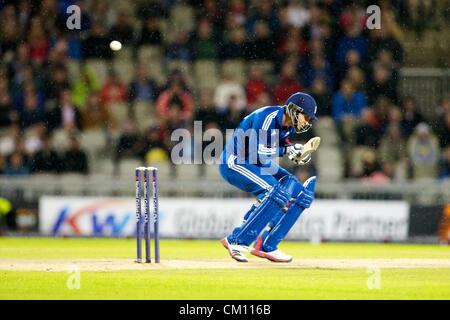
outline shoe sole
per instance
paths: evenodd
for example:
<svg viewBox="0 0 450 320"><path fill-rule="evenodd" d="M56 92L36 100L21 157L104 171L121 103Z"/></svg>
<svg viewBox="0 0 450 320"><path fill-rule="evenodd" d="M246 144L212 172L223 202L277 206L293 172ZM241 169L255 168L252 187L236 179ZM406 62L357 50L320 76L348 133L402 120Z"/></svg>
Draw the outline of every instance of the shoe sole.
<svg viewBox="0 0 450 320"><path fill-rule="evenodd" d="M221 240L220 241L220 242L228 252L233 259L239 262L248 262L248 259L240 259L235 256L232 251L230 251L226 238L225 238Z"/></svg>
<svg viewBox="0 0 450 320"><path fill-rule="evenodd" d="M289 263L293 260L292 258L288 260L274 258L274 257L263 252L258 250L252 249L250 253L255 256L260 258L264 258L269 260L273 262L280 263Z"/></svg>

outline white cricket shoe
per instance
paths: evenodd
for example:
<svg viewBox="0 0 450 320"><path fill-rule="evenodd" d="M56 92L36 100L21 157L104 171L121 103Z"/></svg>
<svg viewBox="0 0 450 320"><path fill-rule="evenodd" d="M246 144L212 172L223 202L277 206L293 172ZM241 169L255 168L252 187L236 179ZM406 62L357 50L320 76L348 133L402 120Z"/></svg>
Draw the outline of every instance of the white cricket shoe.
<svg viewBox="0 0 450 320"><path fill-rule="evenodd" d="M288 263L292 261L293 257L285 253L279 249L275 250L276 251L267 252L261 251L254 248L252 248L251 253L251 254L256 256L258 257L265 258L273 262Z"/></svg>
<svg viewBox="0 0 450 320"><path fill-rule="evenodd" d="M244 252L248 252L248 247L246 246L231 244L228 242L227 237L226 237L221 240L220 241L224 247L228 250L229 253L232 258L239 262L248 262L248 258L245 256Z"/></svg>

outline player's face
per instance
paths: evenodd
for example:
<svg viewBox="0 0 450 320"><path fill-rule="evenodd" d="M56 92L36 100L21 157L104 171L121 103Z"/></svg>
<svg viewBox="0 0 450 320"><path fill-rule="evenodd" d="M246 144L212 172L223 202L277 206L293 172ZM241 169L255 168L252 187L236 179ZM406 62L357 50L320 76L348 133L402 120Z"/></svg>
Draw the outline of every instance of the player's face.
<svg viewBox="0 0 450 320"><path fill-rule="evenodd" d="M296 130L299 132L304 132L306 131L312 126L310 122L310 117L301 113L298 113L297 118L297 126Z"/></svg>

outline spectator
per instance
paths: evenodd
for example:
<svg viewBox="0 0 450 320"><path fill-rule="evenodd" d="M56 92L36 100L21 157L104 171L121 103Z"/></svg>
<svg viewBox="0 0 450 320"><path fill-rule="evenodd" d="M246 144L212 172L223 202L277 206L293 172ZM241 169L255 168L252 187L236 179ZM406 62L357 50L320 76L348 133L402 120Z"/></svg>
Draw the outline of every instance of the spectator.
<svg viewBox="0 0 450 320"><path fill-rule="evenodd" d="M188 62L193 60L193 54L192 49L189 43L189 39L187 31L177 31L174 42L166 48L165 53L165 58L169 61L183 61Z"/></svg>
<svg viewBox="0 0 450 320"><path fill-rule="evenodd" d="M312 84L316 78L322 78L325 82L327 87L333 88L334 84L334 79L331 68L328 63L322 55L316 55L312 57L311 63L306 69L303 75L303 83L305 87L309 88Z"/></svg>
<svg viewBox="0 0 450 320"><path fill-rule="evenodd" d="M348 25L344 27L344 35L337 41L336 50L336 61L338 66L341 70L345 70L346 68L348 57L348 53L351 51L355 51L358 55L360 57L360 61L364 62L367 55L367 51L368 43L367 38L361 33L362 29L359 21L354 18L356 17L351 17L351 20Z"/></svg>
<svg viewBox="0 0 450 320"><path fill-rule="evenodd" d="M181 100L177 98L172 99L168 105L166 113L161 123L162 136L162 140L165 144L169 145L171 144L170 139L171 133L175 130L181 128L187 128L188 121L183 117L182 103Z"/></svg>
<svg viewBox="0 0 450 320"><path fill-rule="evenodd" d="M210 23L207 19L202 19L198 25L197 31L194 37L193 42L193 55L196 60L216 60L218 57L218 50L215 39L213 37L213 32L212 27Z"/></svg>
<svg viewBox="0 0 450 320"><path fill-rule="evenodd" d="M401 124L403 117L402 113L399 107L397 106L391 106L388 111L388 116L387 121L389 125L392 124L398 125L401 129ZM403 136L403 132L401 131L402 136Z"/></svg>
<svg viewBox="0 0 450 320"><path fill-rule="evenodd" d="M193 102L192 97L190 93L187 89L183 80L182 75L179 71L175 71L169 79L167 89L162 92L161 93L156 102L156 106L159 116L163 119L167 119L169 115L170 111L171 104L175 103L179 108L181 120L185 121L189 121L192 117L193 113Z"/></svg>
<svg viewBox="0 0 450 320"><path fill-rule="evenodd" d="M27 70L26 75L27 73L26 78L22 84L13 101L15 105L18 112L22 112L25 107L25 96L35 96L37 100L37 106L39 110L44 111L45 108L46 96L43 92L37 89L32 78L27 77L32 77L31 72L29 74Z"/></svg>
<svg viewBox="0 0 450 320"><path fill-rule="evenodd" d="M380 140L378 152L379 152L379 157L382 163L397 163L401 162L405 159L406 153L406 149L405 142L401 134L401 130L399 124L392 124L388 126L388 127L386 132Z"/></svg>
<svg viewBox="0 0 450 320"><path fill-rule="evenodd" d="M308 55L309 51L308 42L306 38L302 34L301 29L293 27L288 27L287 32L280 35L278 35L277 46L277 53L278 57L284 60L290 56L304 56Z"/></svg>
<svg viewBox="0 0 450 320"><path fill-rule="evenodd" d="M80 76L74 84L72 95L74 105L81 108L85 105L88 98L91 95L95 92L100 89L100 85L97 77L95 73L91 69L85 66L80 69Z"/></svg>
<svg viewBox="0 0 450 320"><path fill-rule="evenodd" d="M256 33L256 26L258 22L263 21L266 23L269 30L277 30L279 26L279 21L277 16L276 11L273 6L273 2L269 0L257 0L255 11L248 16L246 23L247 34L251 37Z"/></svg>
<svg viewBox="0 0 450 320"><path fill-rule="evenodd" d="M318 106L317 113L319 117L324 116L331 116L331 110L330 106L331 96L327 87L324 79L320 78L316 78L312 84L310 89L310 93L314 98Z"/></svg>
<svg viewBox="0 0 450 320"><path fill-rule="evenodd" d="M36 16L31 19L31 22L27 38L27 41L29 45L30 51L30 58L31 62L38 65L42 64L47 57L49 48L49 41L42 26L44 21L42 20L40 16Z"/></svg>
<svg viewBox="0 0 450 320"><path fill-rule="evenodd" d="M12 101L11 96L8 89L8 85L6 80L0 77L0 128L8 127L17 117L17 113L13 109Z"/></svg>
<svg viewBox="0 0 450 320"><path fill-rule="evenodd" d="M129 15L123 12L118 14L117 21L111 28L109 36L110 40L115 40L120 41L122 45L129 46L133 44L134 40L134 31L133 27L129 21Z"/></svg>
<svg viewBox="0 0 450 320"><path fill-rule="evenodd" d="M22 84L23 78L20 76L22 71L25 67L30 65L29 50L29 45L25 42L18 45L16 50L15 59L8 64L7 67L8 75L8 79L10 79L10 83L12 87L15 86L19 87Z"/></svg>
<svg viewBox="0 0 450 320"><path fill-rule="evenodd" d="M365 78L364 72L357 66L353 66L349 68L347 72L346 77L351 83L357 92L358 91L366 91Z"/></svg>
<svg viewBox="0 0 450 320"><path fill-rule="evenodd" d="M382 169L382 167L378 160L376 156L376 154L373 150L369 149L364 152L362 156L362 172L360 178L364 178L366 180L373 180L371 179L379 180L381 176L379 175L384 176Z"/></svg>
<svg viewBox="0 0 450 320"><path fill-rule="evenodd" d="M375 103L372 107L375 113L376 121L376 125L380 130L384 130L386 126L389 121L389 111L394 108L396 108L390 101L389 99L382 97L379 98L379 99L375 101Z"/></svg>
<svg viewBox="0 0 450 320"><path fill-rule="evenodd" d="M263 92L258 95L256 100L253 106L251 105L248 106L246 110L247 113L250 113L258 108L259 108L262 106L268 106L272 104L272 100L268 92Z"/></svg>
<svg viewBox="0 0 450 320"><path fill-rule="evenodd" d="M246 38L245 29L240 27L231 31L230 37L224 44L220 51L221 59L225 60L234 59L240 59L246 56Z"/></svg>
<svg viewBox="0 0 450 320"><path fill-rule="evenodd" d="M27 129L26 132L24 139L24 148L25 152L30 158L34 157L35 153L42 149L42 142L43 138L47 131L45 124L46 123L40 122L36 124L35 124Z"/></svg>
<svg viewBox="0 0 450 320"><path fill-rule="evenodd" d="M2 33L0 36L0 49L2 54L15 52L18 44L19 35L19 30L17 22L15 18L15 14L13 11L13 17L8 19L8 18L2 21ZM4 8L4 12L8 11ZM13 6L10 7L14 10Z"/></svg>
<svg viewBox="0 0 450 320"><path fill-rule="evenodd" d="M440 154L439 144L437 139L431 131L428 125L424 123L420 123L415 129L413 135L409 138L407 146L410 165L410 177L415 179L424 178L437 178L438 165Z"/></svg>
<svg viewBox="0 0 450 320"><path fill-rule="evenodd" d="M310 12L304 5L301 0L291 0L288 5L287 8L287 16L289 23L293 26L298 29L303 28L310 20Z"/></svg>
<svg viewBox="0 0 450 320"><path fill-rule="evenodd" d="M119 137L115 152L115 159L118 160L125 158L132 158L138 156L139 138L139 133L136 124L132 121L127 121L124 125L123 130Z"/></svg>
<svg viewBox="0 0 450 320"><path fill-rule="evenodd" d="M76 136L72 136L70 139L70 145L68 150L64 154L61 162L63 166L63 171L67 173L73 173L88 174L89 170L87 154L81 149L80 144Z"/></svg>
<svg viewBox="0 0 450 320"><path fill-rule="evenodd" d="M48 123L48 128L50 132L54 129L59 128L75 128L79 130L82 128L81 117L80 111L73 105L71 96L71 92L67 89L66 89L61 92L60 100L60 104L55 108L49 111L46 116Z"/></svg>
<svg viewBox="0 0 450 320"><path fill-rule="evenodd" d="M161 1L153 0L149 0L145 1L139 1L136 5L135 16L140 19L142 20L146 20L151 19L156 20L159 18L167 17L168 13L165 6L162 5Z"/></svg>
<svg viewBox="0 0 450 320"><path fill-rule="evenodd" d="M402 46L398 40L394 37L391 28L388 24L384 24L382 28L370 30L370 34L368 50L368 59L375 59L378 55L381 50L386 50L390 52L392 56L394 61L395 67L399 67L403 62L404 58L404 54Z"/></svg>
<svg viewBox="0 0 450 320"><path fill-rule="evenodd" d="M227 107L229 102L230 97L234 95L237 99L237 107L243 110L247 105L246 95L244 87L237 81L235 79L233 74L229 71L225 71L220 82L217 86L214 93L214 103L220 112L224 111Z"/></svg>
<svg viewBox="0 0 450 320"><path fill-rule="evenodd" d="M4 156L8 156L13 153L13 152L16 148L17 142L18 141L21 134L20 127L16 124L12 124L8 129L6 133L1 136L0 141L0 155Z"/></svg>
<svg viewBox="0 0 450 320"><path fill-rule="evenodd" d="M160 29L159 20L154 18L149 18L144 21L139 40L137 41L138 46L149 45L162 45L163 39L162 33L161 33Z"/></svg>
<svg viewBox="0 0 450 320"><path fill-rule="evenodd" d="M442 155L442 159L441 157L439 168L439 178L442 179L449 179L450 177L450 148L447 147L447 148L443 150Z"/></svg>
<svg viewBox="0 0 450 320"><path fill-rule="evenodd" d="M204 0L199 7L199 13L198 17L204 17L208 19L211 23L219 28L222 28L225 14L227 9L226 2L213 0Z"/></svg>
<svg viewBox="0 0 450 320"><path fill-rule="evenodd" d="M246 5L244 0L231 0L229 4L228 11L234 18L235 19L237 23L242 24L245 22L246 18L247 10Z"/></svg>
<svg viewBox="0 0 450 320"><path fill-rule="evenodd" d="M442 118L445 114L450 113L450 96L444 96L439 100L439 104L437 108L435 109L436 111L435 118L438 120Z"/></svg>
<svg viewBox="0 0 450 320"><path fill-rule="evenodd" d="M27 175L30 173L30 169L25 157L22 153L15 151L9 158L9 160L7 164L4 169L4 174L7 175L12 176Z"/></svg>
<svg viewBox="0 0 450 320"><path fill-rule="evenodd" d="M37 123L44 122L45 120L45 115L38 107L38 103L36 95L32 93L27 93L24 98L25 102L25 107L23 111L20 116L21 126L23 130Z"/></svg>
<svg viewBox="0 0 450 320"><path fill-rule="evenodd" d="M85 104L81 109L82 128L86 130L98 129L102 129L106 127L111 128L115 128L116 124L105 105L102 104L98 93L95 92L89 96Z"/></svg>
<svg viewBox="0 0 450 320"><path fill-rule="evenodd" d="M379 97L386 97L390 99L393 104L398 102L396 83L394 82L392 72L382 65L376 64L373 69L373 72L371 76L367 88L368 98L369 104L373 104Z"/></svg>
<svg viewBox="0 0 450 320"><path fill-rule="evenodd" d="M373 110L369 108L362 109L360 122L354 129L354 144L358 146L364 146L373 148L377 148L381 133L377 125L377 120L376 122L375 114Z"/></svg>
<svg viewBox="0 0 450 320"><path fill-rule="evenodd" d="M48 136L44 135L42 138L42 148L37 152L32 160L31 165L31 171L34 173L42 173L46 172L53 173L59 173L60 169L61 162L57 153L54 149L51 148L50 143Z"/></svg>
<svg viewBox="0 0 450 320"><path fill-rule="evenodd" d="M157 127L153 126L148 129L145 133L143 139L139 148L138 148L140 156L145 160L147 156L152 150L158 149L156 150L162 150L166 155L167 159L169 155L169 151L167 146L165 143L166 139L164 135L164 131Z"/></svg>
<svg viewBox="0 0 450 320"><path fill-rule="evenodd" d="M97 58L110 59L112 58L112 53L109 47L109 40L107 36L105 29L99 22L95 22L92 27L86 39L82 43L82 51L84 59L93 59Z"/></svg>
<svg viewBox="0 0 450 320"><path fill-rule="evenodd" d="M226 129L233 129L237 128L242 119L245 115L245 110L241 109L239 105L239 101L237 96L233 95L231 95L227 106L225 110L224 117L224 122L222 126L222 130L224 133Z"/></svg>
<svg viewBox="0 0 450 320"><path fill-rule="evenodd" d="M303 87L300 83L296 78L296 66L291 62L287 62L283 64L280 75L280 79L274 88L273 92L274 102L281 105L284 104L287 99L294 93L299 91L303 91Z"/></svg>
<svg viewBox="0 0 450 320"><path fill-rule="evenodd" d="M146 66L143 64L139 64L136 69L136 74L134 78L130 84L128 92L128 100L130 103L139 102L144 102L149 103L155 101L159 93L157 84L151 77L148 73Z"/></svg>
<svg viewBox="0 0 450 320"><path fill-rule="evenodd" d="M213 93L208 89L204 89L200 91L199 105L196 109L194 119L198 121L202 121L205 126L209 123L214 123L218 125L222 125L221 115L217 111L214 105L213 100Z"/></svg>
<svg viewBox="0 0 450 320"><path fill-rule="evenodd" d="M125 85L118 75L115 71L110 71L106 80L103 85L101 89L100 96L101 101L106 107L112 104L121 103L125 103L127 100L127 90Z"/></svg>
<svg viewBox="0 0 450 320"><path fill-rule="evenodd" d="M436 127L436 132L439 139L439 143L441 148L445 148L450 147L450 112L447 112L447 113L443 115L441 119L439 121L437 126Z"/></svg>
<svg viewBox="0 0 450 320"><path fill-rule="evenodd" d="M247 51L246 55L248 60L264 60L269 61L273 60L274 56L274 41L271 32L266 22L262 21L257 21L255 27L255 34L253 38L250 42L247 47Z"/></svg>
<svg viewBox="0 0 450 320"><path fill-rule="evenodd" d="M344 79L341 83L341 87L339 91L334 94L332 100L332 110L333 118L337 121L341 121L348 117L353 118L359 118L361 114L363 108L367 107L367 101L365 95L360 91L355 91L353 87L349 80Z"/></svg>
<svg viewBox="0 0 450 320"><path fill-rule="evenodd" d="M405 137L409 137L412 133L414 129L419 123L424 122L424 118L421 113L417 109L417 105L416 101L413 97L409 96L404 99L403 103L402 108L403 119L401 123L403 134Z"/></svg>
<svg viewBox="0 0 450 320"><path fill-rule="evenodd" d="M260 94L265 92L269 92L269 87L268 83L264 79L264 72L262 68L256 64L250 66L248 81L246 87L246 93L248 105L254 106L257 99Z"/></svg>
<svg viewBox="0 0 450 320"><path fill-rule="evenodd" d="M47 99L58 99L62 90L66 89L70 89L70 84L69 79L68 72L65 66L61 65L57 65L53 67L49 67L48 73L45 79L45 94Z"/></svg>

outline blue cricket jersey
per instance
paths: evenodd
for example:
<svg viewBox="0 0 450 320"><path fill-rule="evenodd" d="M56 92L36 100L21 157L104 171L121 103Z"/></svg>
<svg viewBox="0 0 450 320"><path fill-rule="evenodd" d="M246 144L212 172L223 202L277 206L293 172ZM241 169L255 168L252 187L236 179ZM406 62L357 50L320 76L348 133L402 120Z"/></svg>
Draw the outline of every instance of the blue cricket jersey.
<svg viewBox="0 0 450 320"><path fill-rule="evenodd" d="M268 106L257 109L243 119L234 132L231 139L227 143L222 154L222 160L225 164L229 156L234 155L238 158L238 162L262 165L273 158L283 156L286 146L290 143L287 137L296 132L293 127L282 127L283 114L285 110L285 106Z"/></svg>

